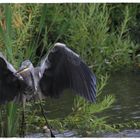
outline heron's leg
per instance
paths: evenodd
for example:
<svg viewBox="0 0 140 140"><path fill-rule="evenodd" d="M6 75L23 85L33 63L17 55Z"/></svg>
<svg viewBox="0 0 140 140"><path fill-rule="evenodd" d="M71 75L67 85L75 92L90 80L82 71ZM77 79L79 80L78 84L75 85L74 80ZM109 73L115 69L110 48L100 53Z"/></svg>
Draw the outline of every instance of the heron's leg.
<svg viewBox="0 0 140 140"><path fill-rule="evenodd" d="M25 137L26 128L25 115L25 108L26 98L23 94L22 96L22 115L21 128L21 137Z"/></svg>
<svg viewBox="0 0 140 140"><path fill-rule="evenodd" d="M55 137L55 136L52 131L51 127L48 122L43 108L41 101L41 97L37 94L34 95L37 95L39 102L39 106L41 110L41 112L45 120L47 126L50 131L51 137Z"/></svg>

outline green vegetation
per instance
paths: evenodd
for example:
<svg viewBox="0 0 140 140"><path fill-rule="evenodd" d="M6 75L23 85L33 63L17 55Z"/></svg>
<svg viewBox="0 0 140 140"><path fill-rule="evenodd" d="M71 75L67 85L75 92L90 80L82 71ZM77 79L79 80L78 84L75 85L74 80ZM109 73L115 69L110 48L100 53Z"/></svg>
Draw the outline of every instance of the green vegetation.
<svg viewBox="0 0 140 140"><path fill-rule="evenodd" d="M0 123L1 121L0 126L0 136L3 137L8 137L17 136L18 126L19 120L19 116L17 108L17 105L12 102L9 102L9 103L4 106L6 107L2 106L0 108Z"/></svg>
<svg viewBox="0 0 140 140"><path fill-rule="evenodd" d="M138 64L139 54L139 39L136 35L139 27L139 20L138 13L140 8L140 4L0 4L0 51L2 51L11 63L17 68L24 59L30 59L36 65L41 58L54 43L59 41L64 43L80 54L81 58L84 59L91 69L96 73L97 79L97 100L96 104L90 104L79 97L74 98L73 110L71 114L63 120L59 119L50 121L55 129L76 129L80 131L85 135L89 135L89 132L102 131L113 131L115 127L112 127L106 123L106 118L98 118L95 114L110 107L115 98L109 95L101 99L100 96L104 87L107 83L108 76L111 72L116 71L124 67L134 66L132 64ZM0 136L18 136L17 129L19 126L18 122L19 120L20 112L17 106L12 103L6 105L1 107L0 122ZM31 123L39 121L43 122L42 118L37 115L34 117L34 113L29 115L27 120ZM8 123L4 125L6 121ZM27 126L31 128L31 125ZM87 132L84 131L86 128ZM28 116L28 109L27 114Z"/></svg>

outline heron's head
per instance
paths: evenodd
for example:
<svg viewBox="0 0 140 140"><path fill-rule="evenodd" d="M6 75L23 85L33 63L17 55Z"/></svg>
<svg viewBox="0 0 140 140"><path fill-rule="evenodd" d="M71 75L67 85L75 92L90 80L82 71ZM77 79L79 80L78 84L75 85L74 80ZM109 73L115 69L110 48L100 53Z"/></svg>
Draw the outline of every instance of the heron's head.
<svg viewBox="0 0 140 140"><path fill-rule="evenodd" d="M19 70L17 73L20 73L18 74L23 73L27 71L32 71L33 67L34 69L33 65L30 60L27 60L23 61Z"/></svg>

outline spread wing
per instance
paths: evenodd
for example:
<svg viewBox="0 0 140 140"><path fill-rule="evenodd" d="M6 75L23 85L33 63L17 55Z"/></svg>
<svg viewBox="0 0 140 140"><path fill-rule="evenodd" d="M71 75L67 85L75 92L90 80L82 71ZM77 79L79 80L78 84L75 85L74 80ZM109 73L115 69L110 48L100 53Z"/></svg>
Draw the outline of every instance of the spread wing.
<svg viewBox="0 0 140 140"><path fill-rule="evenodd" d="M26 87L26 85L22 79L20 79L20 77L14 73L16 73L16 71L12 65L8 62L2 54L1 52L0 54L0 104L9 101L13 100L15 97L19 95L22 90Z"/></svg>
<svg viewBox="0 0 140 140"><path fill-rule="evenodd" d="M71 89L76 92L73 92L83 97L92 102L94 102L96 97L96 80L95 76L90 70L87 66L80 58L77 54L68 48L63 44L59 43L56 43L53 48L42 62L41 67L41 72L42 78L41 78L39 83L41 91L45 96L56 97L63 92L64 89Z"/></svg>

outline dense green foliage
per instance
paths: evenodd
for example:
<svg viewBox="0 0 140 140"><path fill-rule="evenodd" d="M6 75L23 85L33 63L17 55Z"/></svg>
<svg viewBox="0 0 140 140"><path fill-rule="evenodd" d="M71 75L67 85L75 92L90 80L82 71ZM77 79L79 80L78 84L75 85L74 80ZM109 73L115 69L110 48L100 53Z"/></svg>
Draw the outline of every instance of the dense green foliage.
<svg viewBox="0 0 140 140"><path fill-rule="evenodd" d="M81 130L93 131L94 130L112 130L113 128L106 124L105 118L97 118L95 114L109 107L114 102L114 97L110 96L105 97L102 101L99 96L102 92L103 88L106 84L108 78L107 74L127 66L132 66L132 64L138 63L139 53L139 32L137 31L139 28L139 14L140 4L6 4L4 5L0 5L0 51L2 51L11 63L17 68L24 59L31 59L35 65L47 51L56 42L61 42L66 44L75 51L80 54L81 58L84 59L89 66L96 74L98 80L97 85L97 104L90 104L81 99L77 100L77 97L75 100L72 114L63 121L61 120L50 120L55 127L72 129L77 128ZM7 132L3 133L3 119L0 124L0 136L13 136L17 135L13 124L14 120L12 114L17 111L17 106L13 110L10 106L10 110L6 108L7 114L7 118L10 117L7 127ZM31 114L29 117L32 123L36 117L33 118ZM12 127L13 131L10 131Z"/></svg>

